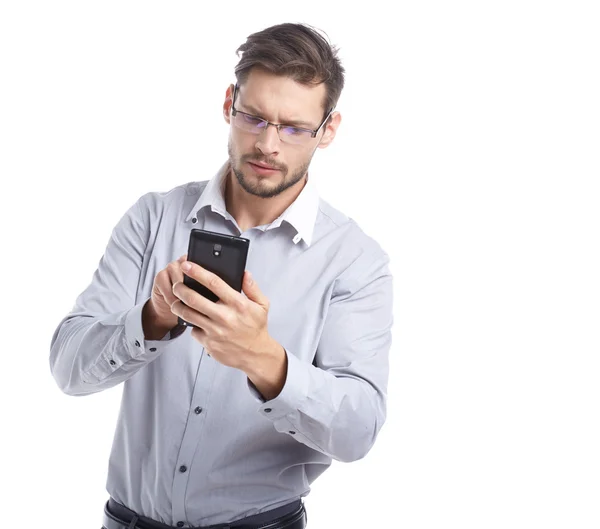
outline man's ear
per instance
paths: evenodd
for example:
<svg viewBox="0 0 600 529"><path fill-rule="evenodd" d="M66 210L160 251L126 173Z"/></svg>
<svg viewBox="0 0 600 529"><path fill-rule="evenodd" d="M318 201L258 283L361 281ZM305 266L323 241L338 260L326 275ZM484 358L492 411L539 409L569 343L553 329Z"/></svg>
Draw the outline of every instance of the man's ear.
<svg viewBox="0 0 600 529"><path fill-rule="evenodd" d="M226 122L230 125L231 113L231 109L233 102L233 97L234 85L230 84L226 91L225 98L223 105L223 115Z"/></svg>
<svg viewBox="0 0 600 529"><path fill-rule="evenodd" d="M342 117L340 112L334 112L330 117L327 123L324 127L325 131L321 140L319 143L318 148L325 148L331 144L335 137L337 130L341 123Z"/></svg>

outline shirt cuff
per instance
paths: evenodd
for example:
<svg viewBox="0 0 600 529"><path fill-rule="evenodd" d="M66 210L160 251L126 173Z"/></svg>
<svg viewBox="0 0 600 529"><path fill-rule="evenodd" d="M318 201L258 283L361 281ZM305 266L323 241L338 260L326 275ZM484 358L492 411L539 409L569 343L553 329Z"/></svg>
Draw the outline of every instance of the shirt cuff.
<svg viewBox="0 0 600 529"><path fill-rule="evenodd" d="M310 370L314 368L312 365L302 361L292 354L285 350L287 357L287 372L285 384L278 396L273 399L266 401L248 377L247 381L250 392L261 405L259 409L259 413L273 422L277 421L292 413L296 413L307 399L311 375Z"/></svg>
<svg viewBox="0 0 600 529"><path fill-rule="evenodd" d="M142 312L146 299L116 319L124 326L124 332L120 333L119 343L105 348L105 351L87 375L88 381L101 380L112 374L124 365L133 362L149 363L167 350L175 346L179 340L175 338L181 336L186 328L184 325L180 331L176 326L168 335L170 340L145 340L142 322Z"/></svg>

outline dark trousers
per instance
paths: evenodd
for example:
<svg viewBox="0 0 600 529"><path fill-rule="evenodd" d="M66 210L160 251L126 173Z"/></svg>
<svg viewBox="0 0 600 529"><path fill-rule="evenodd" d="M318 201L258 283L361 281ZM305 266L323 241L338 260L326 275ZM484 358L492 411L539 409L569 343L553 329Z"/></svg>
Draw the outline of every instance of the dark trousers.
<svg viewBox="0 0 600 529"><path fill-rule="evenodd" d="M171 526L140 515L110 498L104 508L103 524L102 529L176 529L183 527L191 529L306 529L307 515L301 499L280 507L235 521L230 524L220 524L208 526L194 527L180 523L175 526Z"/></svg>

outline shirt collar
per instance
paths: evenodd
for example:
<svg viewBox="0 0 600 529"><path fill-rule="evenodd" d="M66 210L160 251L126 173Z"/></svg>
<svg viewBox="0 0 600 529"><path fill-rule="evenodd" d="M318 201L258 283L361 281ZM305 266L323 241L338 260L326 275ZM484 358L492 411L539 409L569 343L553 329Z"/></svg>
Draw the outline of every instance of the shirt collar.
<svg viewBox="0 0 600 529"><path fill-rule="evenodd" d="M286 221L296 229L297 234L293 239L294 244L298 243L302 238L309 247L311 243L315 224L318 212L319 202L319 196L316 184L313 177L307 176L307 180L306 184L296 199L283 213L279 218L274 221L273 226L279 226L281 222Z"/></svg>
<svg viewBox="0 0 600 529"><path fill-rule="evenodd" d="M291 225L297 232L292 241L296 244L302 239L310 246L319 207L319 195L314 178L307 176L307 182L297 198L285 211L265 229L272 229L278 227L285 221ZM196 217L203 208L210 207L212 211L217 213L226 218L231 217L226 208L224 193L226 178L231 168L228 160L209 181L198 199L185 219L187 223Z"/></svg>
<svg viewBox="0 0 600 529"><path fill-rule="evenodd" d="M216 212L227 218L227 215L224 194L224 190L225 178L229 170L229 163L228 161L223 164L219 170L208 182L205 188L187 216L186 223L197 217L198 213L204 208L210 206L212 211Z"/></svg>

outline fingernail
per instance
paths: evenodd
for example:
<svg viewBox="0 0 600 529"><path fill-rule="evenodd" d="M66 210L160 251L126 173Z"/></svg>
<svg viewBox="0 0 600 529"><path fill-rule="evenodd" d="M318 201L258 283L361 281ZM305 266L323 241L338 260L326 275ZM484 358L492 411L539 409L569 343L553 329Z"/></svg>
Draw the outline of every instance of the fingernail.
<svg viewBox="0 0 600 529"><path fill-rule="evenodd" d="M191 268L191 263L187 262L182 263L181 268L186 271L189 271Z"/></svg>

